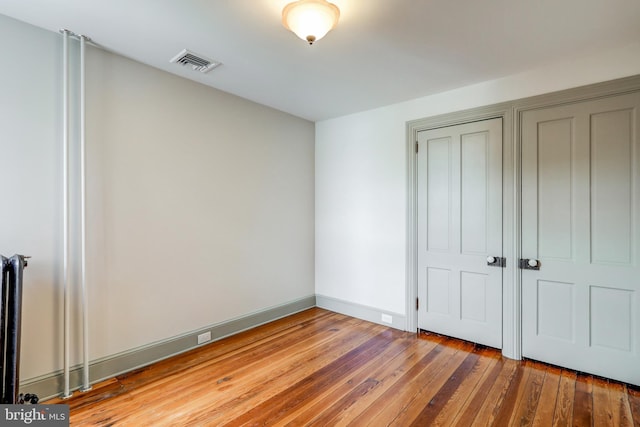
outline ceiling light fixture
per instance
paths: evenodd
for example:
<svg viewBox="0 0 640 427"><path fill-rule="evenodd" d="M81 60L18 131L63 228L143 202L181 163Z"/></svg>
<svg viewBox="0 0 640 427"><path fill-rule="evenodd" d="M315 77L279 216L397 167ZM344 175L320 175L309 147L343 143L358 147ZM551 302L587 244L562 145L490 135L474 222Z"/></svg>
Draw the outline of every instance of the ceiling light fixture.
<svg viewBox="0 0 640 427"><path fill-rule="evenodd" d="M282 21L284 26L295 34L300 38L307 41L310 45L325 36L338 22L340 11L337 6L325 0L299 0L285 6L282 12Z"/></svg>

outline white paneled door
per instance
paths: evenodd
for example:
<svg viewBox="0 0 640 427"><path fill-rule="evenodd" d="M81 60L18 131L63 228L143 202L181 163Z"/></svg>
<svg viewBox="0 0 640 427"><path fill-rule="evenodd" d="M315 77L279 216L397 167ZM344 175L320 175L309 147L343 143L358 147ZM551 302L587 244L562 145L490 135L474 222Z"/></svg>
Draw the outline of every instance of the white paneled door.
<svg viewBox="0 0 640 427"><path fill-rule="evenodd" d="M638 125L640 121L640 94L635 93L556 107L527 111L522 114L522 257L539 260L539 270L522 269L522 310L523 356L639 385L640 379L640 142Z"/></svg>
<svg viewBox="0 0 640 427"><path fill-rule="evenodd" d="M417 161L418 179L418 296L419 300L418 319L419 328L499 348L502 344L502 269L500 265L502 253L502 119L494 119L419 132ZM489 266L488 257L496 257Z"/></svg>

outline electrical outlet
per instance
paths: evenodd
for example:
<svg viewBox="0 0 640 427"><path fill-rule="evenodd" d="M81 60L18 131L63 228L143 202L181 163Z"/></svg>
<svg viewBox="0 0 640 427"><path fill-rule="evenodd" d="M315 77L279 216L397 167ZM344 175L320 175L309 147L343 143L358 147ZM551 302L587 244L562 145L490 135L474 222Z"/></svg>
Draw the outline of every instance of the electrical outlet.
<svg viewBox="0 0 640 427"><path fill-rule="evenodd" d="M198 344L202 344L206 342L211 341L211 333L210 331L197 335L197 340Z"/></svg>
<svg viewBox="0 0 640 427"><path fill-rule="evenodd" d="M382 314L381 317L381 321L384 323L388 324L392 324L393 323L392 316L387 314Z"/></svg>

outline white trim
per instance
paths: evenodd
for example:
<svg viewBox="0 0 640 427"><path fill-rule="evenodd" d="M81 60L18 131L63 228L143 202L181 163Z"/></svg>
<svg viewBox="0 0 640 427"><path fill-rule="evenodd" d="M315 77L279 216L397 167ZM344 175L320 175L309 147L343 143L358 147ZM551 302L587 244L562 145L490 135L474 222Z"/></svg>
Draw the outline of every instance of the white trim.
<svg viewBox="0 0 640 427"><path fill-rule="evenodd" d="M417 295L417 192L417 163L416 148L418 141L417 133L418 129L413 127L413 122L407 122L407 145L406 149L407 155L407 217L406 234L406 270L405 274L406 280L406 321L405 330L412 332L417 331L418 322L416 305Z"/></svg>

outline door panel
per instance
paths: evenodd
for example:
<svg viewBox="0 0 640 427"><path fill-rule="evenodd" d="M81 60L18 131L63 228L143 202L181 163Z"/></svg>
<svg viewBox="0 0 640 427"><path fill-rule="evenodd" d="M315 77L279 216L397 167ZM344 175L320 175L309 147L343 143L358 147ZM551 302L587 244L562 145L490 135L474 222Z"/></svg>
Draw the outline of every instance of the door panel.
<svg viewBox="0 0 640 427"><path fill-rule="evenodd" d="M538 148L539 164L539 185L547 190L539 194L538 203L539 218L538 223L540 228L539 253L554 259L571 259L572 255L571 236L571 207L572 195L571 188L572 134L573 122L569 119L563 119L540 123L539 128L540 135Z"/></svg>
<svg viewBox="0 0 640 427"><path fill-rule="evenodd" d="M427 216L427 242L429 250L438 251L449 251L450 247L451 227L450 228L451 216L452 193L451 184L451 170L453 166L451 156L451 138L438 138L429 141L426 147L428 166L425 170L426 174L428 215Z"/></svg>
<svg viewBox="0 0 640 427"><path fill-rule="evenodd" d="M418 324L420 328L499 348L502 344L502 268L487 266L486 256L502 257L502 119L495 119L420 132L418 136L418 293L420 302Z"/></svg>
<svg viewBox="0 0 640 427"><path fill-rule="evenodd" d="M600 264L614 264L627 265L631 264L632 208L631 175L632 177L633 139L631 133L633 121L633 109L624 109L616 111L609 111L591 115L592 183L591 191L592 203L592 262Z"/></svg>
<svg viewBox="0 0 640 427"><path fill-rule="evenodd" d="M640 240L640 191L639 156L640 147L637 129L639 120L640 94L629 94L620 96L524 112L522 118L522 256L541 260L540 270L522 270L523 356L635 384L640 384L640 315L640 259L638 255Z"/></svg>
<svg viewBox="0 0 640 427"><path fill-rule="evenodd" d="M487 250L486 244L487 236L487 210L488 180L487 171L488 135L484 132L461 135L461 156L460 160L461 166L461 251L465 254L478 254L486 256Z"/></svg>

